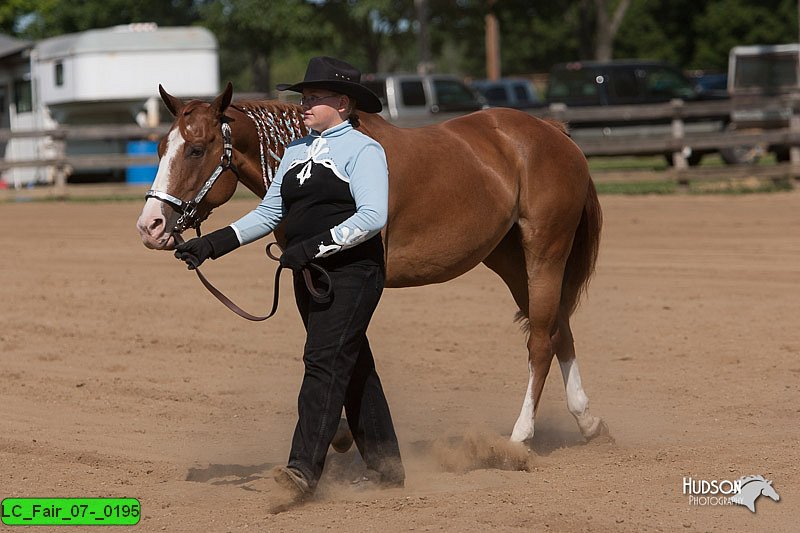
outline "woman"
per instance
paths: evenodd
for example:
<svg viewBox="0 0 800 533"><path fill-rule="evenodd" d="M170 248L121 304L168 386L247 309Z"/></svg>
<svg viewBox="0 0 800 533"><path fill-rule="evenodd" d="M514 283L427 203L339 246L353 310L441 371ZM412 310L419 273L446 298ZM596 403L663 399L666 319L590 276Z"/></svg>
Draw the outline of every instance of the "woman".
<svg viewBox="0 0 800 533"><path fill-rule="evenodd" d="M375 472L379 486L403 487L404 472L393 424L365 332L383 290L385 275L384 252L380 232L386 223L388 207L388 173L384 150L377 142L357 131L357 110L373 113L383 108L377 96L360 83L360 71L346 62L328 57L311 58L303 81L292 85L282 84L276 88L302 93L303 120L312 133L288 145L273 182L259 207L229 226L176 247L175 256L194 268L210 257L214 259L266 235L283 221L287 244L280 264L293 270L295 297L307 334L304 352L305 372L298 399L298 419L287 467L276 468L275 481L291 491L293 503L312 495L322 473L327 450L336 432L343 406L353 437L368 469ZM332 278L333 294L327 304L314 301L302 281L301 270L312 261L326 269Z"/></svg>

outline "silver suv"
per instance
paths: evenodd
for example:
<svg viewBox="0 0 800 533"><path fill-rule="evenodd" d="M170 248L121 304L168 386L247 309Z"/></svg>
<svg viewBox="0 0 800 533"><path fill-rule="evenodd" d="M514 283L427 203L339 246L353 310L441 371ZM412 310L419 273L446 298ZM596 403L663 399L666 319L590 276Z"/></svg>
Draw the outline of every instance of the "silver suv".
<svg viewBox="0 0 800 533"><path fill-rule="evenodd" d="M378 95L384 107L382 114L391 121L406 119L418 119L419 123L437 122L443 117L437 117L436 114L463 114L487 107L484 99L468 87L457 76L441 74L418 75L414 74L372 74L362 76L362 83Z"/></svg>

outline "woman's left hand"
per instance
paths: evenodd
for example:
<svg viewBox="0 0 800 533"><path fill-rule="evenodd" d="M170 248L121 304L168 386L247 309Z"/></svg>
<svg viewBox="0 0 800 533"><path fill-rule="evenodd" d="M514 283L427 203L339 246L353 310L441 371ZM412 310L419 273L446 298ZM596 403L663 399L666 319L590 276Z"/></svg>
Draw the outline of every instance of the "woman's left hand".
<svg viewBox="0 0 800 533"><path fill-rule="evenodd" d="M305 241L287 248L280 257L280 265L285 268L289 268L293 270L300 270L305 267L310 263L313 256L308 250Z"/></svg>

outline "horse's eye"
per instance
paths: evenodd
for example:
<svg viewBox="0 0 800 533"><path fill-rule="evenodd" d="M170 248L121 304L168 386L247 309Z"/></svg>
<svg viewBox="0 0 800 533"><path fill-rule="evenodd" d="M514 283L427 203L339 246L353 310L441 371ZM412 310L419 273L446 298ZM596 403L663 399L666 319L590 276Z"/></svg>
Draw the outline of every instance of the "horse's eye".
<svg viewBox="0 0 800 533"><path fill-rule="evenodd" d="M203 156L205 151L203 147L198 145L194 145L190 147L189 156L192 157L199 157Z"/></svg>

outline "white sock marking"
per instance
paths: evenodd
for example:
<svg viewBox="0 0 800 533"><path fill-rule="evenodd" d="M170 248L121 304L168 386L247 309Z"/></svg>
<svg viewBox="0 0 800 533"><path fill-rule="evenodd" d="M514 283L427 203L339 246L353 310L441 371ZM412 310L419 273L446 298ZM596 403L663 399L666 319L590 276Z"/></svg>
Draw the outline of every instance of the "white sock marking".
<svg viewBox="0 0 800 533"><path fill-rule="evenodd" d="M534 370L529 362L529 380L523 404L518 418L515 424L510 440L513 442L521 442L533 438L534 434L534 414L535 408L533 396Z"/></svg>
<svg viewBox="0 0 800 533"><path fill-rule="evenodd" d="M566 391L568 408L572 414L576 417L585 413L588 407L588 399L582 387L580 375L576 359L573 358L565 362L559 361Z"/></svg>
<svg viewBox="0 0 800 533"><path fill-rule="evenodd" d="M588 399L582 386L580 374L576 359L573 358L565 362L559 361L566 392L568 409L574 416L582 432L585 436L595 430L599 420L589 414L588 405Z"/></svg>

